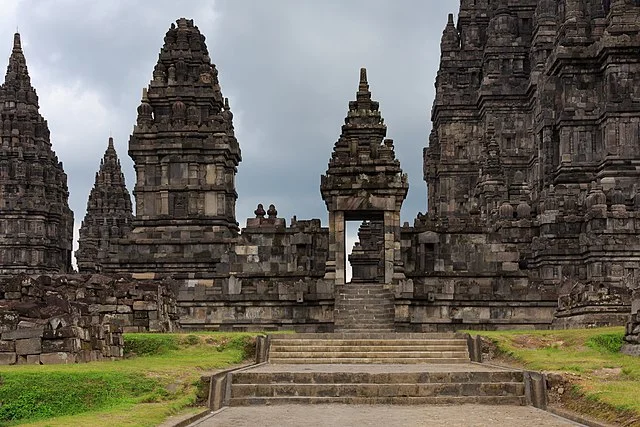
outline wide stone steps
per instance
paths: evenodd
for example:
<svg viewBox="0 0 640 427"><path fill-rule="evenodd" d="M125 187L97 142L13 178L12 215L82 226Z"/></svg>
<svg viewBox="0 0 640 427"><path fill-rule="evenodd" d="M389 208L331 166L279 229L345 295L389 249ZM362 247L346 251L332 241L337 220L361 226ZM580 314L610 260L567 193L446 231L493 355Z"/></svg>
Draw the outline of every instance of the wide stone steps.
<svg viewBox="0 0 640 427"><path fill-rule="evenodd" d="M333 334L336 338L321 338L322 335L311 335L307 338L292 336L272 337L269 354L270 363L289 363L293 364L312 363L396 363L402 364L411 363L464 363L469 361L468 349L466 341L451 334L430 336L426 334L418 337L398 334L398 338L390 338L397 334L380 334L378 338L373 333L364 335L344 334Z"/></svg>
<svg viewBox="0 0 640 427"><path fill-rule="evenodd" d="M524 396L524 383L445 383L415 384L296 384L289 384L235 384L232 389L232 397L287 397L291 396L298 397L364 397L368 398L383 397L435 397L450 396L454 397L475 396Z"/></svg>
<svg viewBox="0 0 640 427"><path fill-rule="evenodd" d="M399 357L388 357L384 358L378 357L341 357L337 358L327 357L308 357L298 358L276 357L270 357L270 363L279 364L426 364L449 364L468 363L468 359L460 358L428 357L430 358L416 357L403 358Z"/></svg>
<svg viewBox="0 0 640 427"><path fill-rule="evenodd" d="M284 384L288 383L301 384L330 384L334 383L347 384L420 384L439 383L443 384L452 383L521 383L525 380L522 371L500 370L491 371L458 371L454 372L444 371L427 372L423 371L401 372L355 372L349 369L342 372L320 372L316 371L310 372L265 372L243 371L233 375L233 384Z"/></svg>
<svg viewBox="0 0 640 427"><path fill-rule="evenodd" d="M499 371L489 372L396 372L384 373L350 372L256 372L246 371L232 375L231 406L296 403L405 404L500 404L521 405L525 404L525 392L522 371Z"/></svg>
<svg viewBox="0 0 640 427"><path fill-rule="evenodd" d="M335 383L346 384L396 384L461 383L522 383L524 379L523 373L519 371L502 370L488 371L458 371L454 372L444 371L426 372L422 371L404 372L354 372L350 370L342 372L256 372L248 370L233 375L233 384L284 384L288 383L303 384L331 384Z"/></svg>
<svg viewBox="0 0 640 427"><path fill-rule="evenodd" d="M463 352L467 350L466 347L458 345L413 345L415 344L399 345L390 344L382 345L377 345L373 344L367 345L310 345L285 345L279 344L271 347L271 351L276 353L283 352L299 353L300 352L338 352L342 353L361 352L431 352L435 351L442 352Z"/></svg>
<svg viewBox="0 0 640 427"><path fill-rule="evenodd" d="M372 350L370 351L307 351L291 352L285 351L276 353L278 358L367 358L371 359L378 358L421 358L425 359L436 358L459 358L466 359L469 353L462 351L378 351Z"/></svg>
<svg viewBox="0 0 640 427"><path fill-rule="evenodd" d="M305 404L383 404L406 405L456 405L473 404L525 406L525 396L456 396L420 397L313 397L288 396L286 397L257 397L233 398L229 401L231 406L270 405Z"/></svg>
<svg viewBox="0 0 640 427"><path fill-rule="evenodd" d="M355 333L351 331L341 331L343 332L323 333L306 333L284 334L276 334L270 335L272 342L283 340L320 340L324 341L329 340L368 340L391 341L396 342L399 340L449 340L453 339L458 340L465 340L465 335L460 333L440 332L411 332L381 333L371 332Z"/></svg>

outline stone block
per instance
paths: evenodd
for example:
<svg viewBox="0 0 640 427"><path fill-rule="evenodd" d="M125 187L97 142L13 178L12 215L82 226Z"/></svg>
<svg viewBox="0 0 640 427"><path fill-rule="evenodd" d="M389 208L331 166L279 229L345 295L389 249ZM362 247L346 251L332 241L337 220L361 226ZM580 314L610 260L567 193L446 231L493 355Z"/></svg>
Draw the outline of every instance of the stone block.
<svg viewBox="0 0 640 427"><path fill-rule="evenodd" d="M116 312L117 307L116 305L108 304L93 304L89 305L89 313L105 313Z"/></svg>
<svg viewBox="0 0 640 427"><path fill-rule="evenodd" d="M19 339L15 341L16 354L20 355L37 354L41 352L41 338L30 338L26 339Z"/></svg>
<svg viewBox="0 0 640 427"><path fill-rule="evenodd" d="M36 328L18 329L10 331L3 332L1 338L4 340L13 340L35 338L39 338L43 336L44 327L38 327Z"/></svg>
<svg viewBox="0 0 640 427"><path fill-rule="evenodd" d="M0 365L11 365L16 364L17 360L17 354L13 352L0 352Z"/></svg>
<svg viewBox="0 0 640 427"><path fill-rule="evenodd" d="M132 308L130 306L126 305L117 305L116 308L116 312L119 313L123 314L126 313L130 313L132 312Z"/></svg>
<svg viewBox="0 0 640 427"><path fill-rule="evenodd" d="M155 273L153 272L145 272L143 273L134 273L132 274L132 278L138 280L151 280L155 279Z"/></svg>
<svg viewBox="0 0 640 427"><path fill-rule="evenodd" d="M517 262L503 262L502 265L502 270L506 272L514 272L519 270L519 267Z"/></svg>
<svg viewBox="0 0 640 427"><path fill-rule="evenodd" d="M12 340L7 341L3 340L0 340L0 352L14 352L15 350L15 342Z"/></svg>
<svg viewBox="0 0 640 427"><path fill-rule="evenodd" d="M26 358L26 364L31 365L39 365L41 362L40 358L40 354L36 354L34 355L27 355Z"/></svg>
<svg viewBox="0 0 640 427"><path fill-rule="evenodd" d="M40 354L40 363L44 365L57 364L70 364L76 362L76 356L73 354L65 352L55 352L53 353L44 353Z"/></svg>
<svg viewBox="0 0 640 427"><path fill-rule="evenodd" d="M156 310L158 309L157 302L153 301L135 301L133 304L133 310L136 311L147 311Z"/></svg>

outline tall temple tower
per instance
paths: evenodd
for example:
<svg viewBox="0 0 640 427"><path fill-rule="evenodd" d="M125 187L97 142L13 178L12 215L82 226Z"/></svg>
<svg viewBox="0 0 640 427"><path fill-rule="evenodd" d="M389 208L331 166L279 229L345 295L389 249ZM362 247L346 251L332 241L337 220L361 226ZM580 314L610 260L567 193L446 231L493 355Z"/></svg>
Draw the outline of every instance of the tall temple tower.
<svg viewBox="0 0 640 427"><path fill-rule="evenodd" d="M134 228L127 238L119 242L119 246L106 269L111 271L132 272L155 272L169 274L226 274L229 268L229 245L233 243L239 229L235 216L236 193L235 177L241 157L240 147L236 139L228 100L223 98L218 80L218 71L211 61L205 42L205 38L191 20L181 18L167 31L151 83L143 92L142 101L138 109L137 123L129 142L129 153L135 163L136 179L134 194L136 202Z"/></svg>
<svg viewBox="0 0 640 427"><path fill-rule="evenodd" d="M404 278L400 249L400 210L408 192L408 179L395 155L393 140L385 138L387 129L381 114L378 101L373 100L367 79L366 69L362 67L355 101L349 101L349 108L339 140L335 143L326 174L321 177L321 194L329 212L329 251L325 279L332 281L337 285L344 285L346 278L345 267L347 259L345 252L345 221L354 220L370 220L382 223L384 239L384 284L390 284Z"/></svg>
<svg viewBox="0 0 640 427"><path fill-rule="evenodd" d="M443 33L441 63L436 84L437 93L432 112L433 129L424 158L425 179L428 185L429 214L418 218L416 231L433 232L431 242L451 241L454 234L462 241L470 237L496 245L509 245L498 258L490 253L492 246L474 252L484 254L483 263L474 264L476 256L467 252L462 262L448 255L449 247L436 244L425 249L424 257L445 264L441 276L455 276L446 272L449 263L456 274L485 275L488 263L499 258L505 262L500 268L512 275L532 299L549 300L561 296L559 317L582 316L586 319L589 313L603 313L607 320L625 318L628 311L628 283L640 276L640 184L640 157L638 153L640 133L640 3L636 0L461 0L457 25L451 15ZM502 273L493 283L499 283L506 276Z"/></svg>
<svg viewBox="0 0 640 427"><path fill-rule="evenodd" d="M68 205L67 176L51 147L49 130L46 122L39 112L38 97L31 83L21 45L20 35L16 33L4 83L0 88L0 270L0 274L31 273L54 273L70 271L73 231L73 214Z"/></svg>
<svg viewBox="0 0 640 427"><path fill-rule="evenodd" d="M124 175L121 169L121 165L114 146L113 139L109 138L108 146L95 177L95 183L90 193L87 205L87 211L79 232L79 247L75 254L79 272L84 273L99 271L104 261L109 255L111 245L113 241L125 237L132 228L133 214L130 194L126 187Z"/></svg>

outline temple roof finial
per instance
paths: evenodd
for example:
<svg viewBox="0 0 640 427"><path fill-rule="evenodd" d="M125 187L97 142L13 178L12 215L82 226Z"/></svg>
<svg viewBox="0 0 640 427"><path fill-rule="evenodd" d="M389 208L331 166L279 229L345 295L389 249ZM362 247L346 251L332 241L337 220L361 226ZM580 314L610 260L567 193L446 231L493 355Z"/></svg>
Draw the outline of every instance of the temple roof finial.
<svg viewBox="0 0 640 427"><path fill-rule="evenodd" d="M14 35L13 52L22 52L21 42L21 38L19 32L16 31L16 32Z"/></svg>
<svg viewBox="0 0 640 427"><path fill-rule="evenodd" d="M369 91L369 87L367 77L367 71L364 67L360 69L359 92L367 92Z"/></svg>

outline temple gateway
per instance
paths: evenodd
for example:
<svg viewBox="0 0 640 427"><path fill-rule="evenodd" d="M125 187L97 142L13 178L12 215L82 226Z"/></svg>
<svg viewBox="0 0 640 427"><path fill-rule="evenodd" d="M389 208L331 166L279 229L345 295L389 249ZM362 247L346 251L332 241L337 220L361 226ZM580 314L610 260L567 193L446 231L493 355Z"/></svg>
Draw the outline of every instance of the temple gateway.
<svg viewBox="0 0 640 427"><path fill-rule="evenodd" d="M242 229L237 221L235 177L241 158L240 142L235 137L231 102L222 94L217 70L202 34L192 20L180 19L168 29L148 87L143 90L128 151L135 164L134 204L131 200L113 143L109 141L82 221L75 277L107 277L156 283L174 293L176 323L183 329L335 331L451 331L462 329L541 328L627 324L629 346L640 345L638 286L640 281L640 8L638 0L461 0L457 21L450 14L441 39L441 59L431 117L433 124L423 156L429 211L418 214L412 224L400 222L400 210L409 186L388 136L381 107L372 94L366 69L354 70L355 98L346 104L346 118L336 142L327 141L328 168L318 181L330 222L324 226L319 219L285 221L274 206L260 204ZM73 216L68 207L67 177L51 148L47 124L38 111L38 98L31 84L17 33L4 84L0 88L0 273L5 276L70 274ZM345 221L360 220L359 240L349 256L345 250ZM347 283L346 262L352 264L353 278Z"/></svg>

